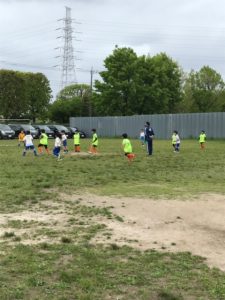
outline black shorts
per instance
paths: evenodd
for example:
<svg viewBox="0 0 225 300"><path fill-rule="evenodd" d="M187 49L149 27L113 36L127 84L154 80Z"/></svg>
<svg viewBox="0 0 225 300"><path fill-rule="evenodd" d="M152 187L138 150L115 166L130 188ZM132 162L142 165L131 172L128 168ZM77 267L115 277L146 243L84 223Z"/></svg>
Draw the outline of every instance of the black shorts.
<svg viewBox="0 0 225 300"><path fill-rule="evenodd" d="M132 154L130 153L126 153L123 155L127 156L128 154Z"/></svg>
<svg viewBox="0 0 225 300"><path fill-rule="evenodd" d="M91 146L97 148L97 145L93 145Z"/></svg>
<svg viewBox="0 0 225 300"><path fill-rule="evenodd" d="M44 145L40 143L38 146L39 147L45 147L43 148L48 149L48 145Z"/></svg>

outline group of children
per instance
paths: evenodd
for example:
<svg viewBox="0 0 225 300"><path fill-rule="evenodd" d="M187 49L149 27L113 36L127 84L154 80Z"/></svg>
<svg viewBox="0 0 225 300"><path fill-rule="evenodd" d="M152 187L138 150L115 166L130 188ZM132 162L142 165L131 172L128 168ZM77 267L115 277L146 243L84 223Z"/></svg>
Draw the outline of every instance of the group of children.
<svg viewBox="0 0 225 300"><path fill-rule="evenodd" d="M174 130L172 136L172 147L174 148L174 152L177 153L179 152L180 146L180 142L181 144L180 138L178 134L178 131ZM200 149L203 150L205 149L206 135L205 131L203 130L202 130L199 136L199 139Z"/></svg>
<svg viewBox="0 0 225 300"><path fill-rule="evenodd" d="M18 137L18 146L20 146L22 142L24 145L23 156L26 156L26 154L28 150L32 150L35 156L42 155L43 153L43 149L44 147L48 155L50 154L48 146L48 137L44 130L41 130L40 141L38 147L38 154L33 142L33 138L29 130L26 133L23 131L21 131ZM63 149L64 153L68 153L67 141L67 137L65 131L61 131L63 132L57 132L55 138L53 151L53 155L58 159L56 160L61 160L60 151L61 153L61 148L63 145ZM94 154L98 153L97 152L98 142L98 137L96 131L96 129L92 129L92 138L91 147L90 145L89 153ZM74 134L74 150L75 152L79 152L81 151L80 144L80 134L78 130L76 130Z"/></svg>
<svg viewBox="0 0 225 300"><path fill-rule="evenodd" d="M25 132L21 131L18 138L18 146L20 146L22 142L24 145L23 156L25 156L28 150L32 150L35 156L43 154L43 149L44 147L48 155L50 154L48 146L48 137L44 130L41 130L40 141L38 147L38 153L34 146L32 134L29 131ZM67 141L67 137L65 131L56 133L54 145L53 154L58 160L62 160L61 159L60 153L62 145L64 153L68 153ZM135 157L130 140L128 138L127 132L121 135L123 136L122 146L124 153L130 163ZM92 139L90 148L88 152L92 154L97 154L98 142L98 137L96 129L92 129ZM177 130L174 130L172 136L172 146L175 153L179 153L180 145L181 141ZM81 151L80 142L80 134L77 129L74 134L74 151L78 153ZM202 130L199 136L200 149L205 150L206 135L204 130ZM140 137L141 145L145 146L145 135L144 130L141 130Z"/></svg>
<svg viewBox="0 0 225 300"><path fill-rule="evenodd" d="M124 149L125 154L127 157L129 161L132 161L133 160L135 156L132 152L132 147L129 139L126 133L125 133L121 136L123 136L123 140L122 145ZM177 130L174 130L172 136L172 146L174 150L175 153L179 153L181 141ZM200 149L203 150L205 149L206 135L205 131L203 130L202 130L199 136L199 139ZM140 133L140 137L141 145L144 146L146 142L144 129L141 129Z"/></svg>
<svg viewBox="0 0 225 300"><path fill-rule="evenodd" d="M178 131L174 130L172 136L172 147L174 148L174 152L177 153L179 153L180 146L181 140L180 142L180 138L178 134ZM205 131L203 130L202 130L199 136L199 139L200 149L203 150L205 149L206 135Z"/></svg>
<svg viewBox="0 0 225 300"><path fill-rule="evenodd" d="M177 130L174 130L172 134L172 146L173 148L175 153L179 153L180 145L181 141ZM200 149L203 150L205 149L206 135L205 131L203 130L202 130L199 136ZM144 146L146 141L145 140L145 134L144 129L141 129L140 133L140 137L141 145Z"/></svg>

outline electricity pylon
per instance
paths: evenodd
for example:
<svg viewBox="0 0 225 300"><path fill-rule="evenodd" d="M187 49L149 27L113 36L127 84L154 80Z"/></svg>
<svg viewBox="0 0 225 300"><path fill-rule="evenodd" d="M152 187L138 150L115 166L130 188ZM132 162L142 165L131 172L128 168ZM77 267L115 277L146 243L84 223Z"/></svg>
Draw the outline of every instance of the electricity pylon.
<svg viewBox="0 0 225 300"><path fill-rule="evenodd" d="M77 83L75 67L75 60L73 44L73 31L72 24L74 20L71 17L71 8L67 7L66 8L66 17L58 21L63 21L63 27L61 28L57 28L57 30L61 29L63 31L63 35L58 37L58 38L62 38L64 42L64 46L61 48L63 52L62 55L56 56L61 58L61 89L62 89L66 86L75 83Z"/></svg>

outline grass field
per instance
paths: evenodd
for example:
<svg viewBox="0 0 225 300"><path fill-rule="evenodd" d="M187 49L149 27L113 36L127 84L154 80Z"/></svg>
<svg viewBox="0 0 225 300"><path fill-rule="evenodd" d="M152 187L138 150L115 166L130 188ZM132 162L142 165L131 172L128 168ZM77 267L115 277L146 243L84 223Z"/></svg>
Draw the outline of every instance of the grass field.
<svg viewBox="0 0 225 300"><path fill-rule="evenodd" d="M106 208L88 207L82 204L82 195L105 195L153 198L183 199L194 198L203 193L225 193L225 141L207 141L206 151L200 151L198 141L188 140L182 142L180 154L173 153L170 141L154 141L154 156L148 157L138 141L132 141L136 158L132 165L128 163L122 152L120 139L100 139L99 156L76 156L66 153L62 162L46 155L35 157L29 152L26 157L22 157L22 148L17 147L17 141L0 141L0 213L4 222L0 220L0 227L2 234L0 238L0 299L86 299L138 299L143 300L208 299L225 300L225 274L217 269L208 268L203 258L191 255L191 253L170 253L151 250L141 252L127 246L120 247L114 243L106 245L92 245L91 240L100 232L110 238L110 233L104 225L95 223L94 216L101 216L123 222L122 218L112 213L110 207ZM55 215L55 219L32 221L31 213L38 210ZM72 203L62 198L60 194L76 194L76 200ZM88 151L88 140L81 140L82 151ZM60 229L60 213L66 220L67 226ZM72 150L72 140L68 146ZM53 221L50 229L48 221ZM54 144L51 140L50 147Z"/></svg>

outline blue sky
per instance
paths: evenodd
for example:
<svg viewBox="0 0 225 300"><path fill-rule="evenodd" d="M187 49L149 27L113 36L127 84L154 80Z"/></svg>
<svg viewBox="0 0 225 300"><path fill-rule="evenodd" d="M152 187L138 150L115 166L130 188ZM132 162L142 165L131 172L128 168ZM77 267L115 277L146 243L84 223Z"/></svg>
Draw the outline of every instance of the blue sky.
<svg viewBox="0 0 225 300"><path fill-rule="evenodd" d="M63 33L56 29L62 27L62 22L57 20L65 17L65 5L72 8L72 17L78 22L73 25L74 31L82 33L75 33L76 38L82 41L73 41L74 50L79 51L75 53L76 76L79 83L90 83L90 71L92 67L97 71L101 71L104 67L103 61L113 50L115 45L131 47L140 55L145 54L153 55L160 52L165 52L175 60L185 71L198 70L204 65L208 65L213 68L225 78L225 20L224 16L225 2L221 0L160 0L156 1L148 0L104 0L0 0L0 68L15 69L23 71L42 72L49 78L54 95L60 90L61 69L52 67L61 63L59 56L63 53L53 49L63 46L63 39L56 39ZM100 78L95 72L94 79Z"/></svg>

